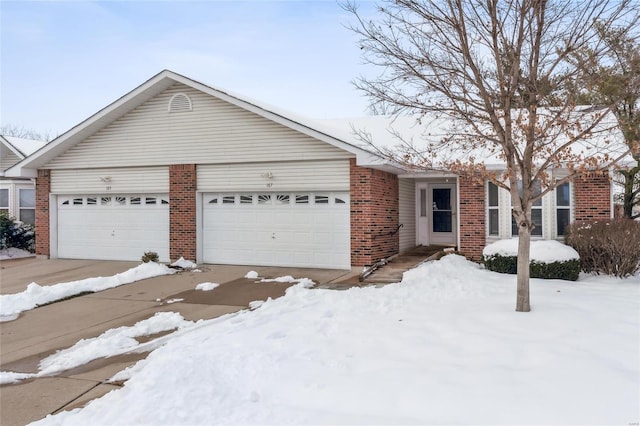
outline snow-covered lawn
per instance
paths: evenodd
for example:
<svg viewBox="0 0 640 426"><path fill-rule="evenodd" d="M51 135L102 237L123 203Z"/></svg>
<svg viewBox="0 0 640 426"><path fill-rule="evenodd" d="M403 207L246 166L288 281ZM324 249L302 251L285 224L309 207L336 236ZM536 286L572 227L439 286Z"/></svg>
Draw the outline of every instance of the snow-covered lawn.
<svg viewBox="0 0 640 426"><path fill-rule="evenodd" d="M640 420L640 276L623 280L583 275L578 282L532 279L532 313L515 313L515 277L487 271L461 257L450 255L407 272L402 283L378 288L354 288L347 291L308 289L304 281L289 288L284 297L253 305L260 307L182 328L145 359L113 379L129 379L123 388L113 391L83 408L47 417L38 424L105 425L121 424L178 425L252 424L634 424Z"/></svg>
<svg viewBox="0 0 640 426"><path fill-rule="evenodd" d="M97 277L46 286L41 286L36 283L29 284L23 292L11 294L0 295L0 322L16 319L21 312L29 310L41 305L76 295L85 292L96 292L141 280L162 275L172 274L177 272L162 264L150 262L140 265L118 274L108 277Z"/></svg>

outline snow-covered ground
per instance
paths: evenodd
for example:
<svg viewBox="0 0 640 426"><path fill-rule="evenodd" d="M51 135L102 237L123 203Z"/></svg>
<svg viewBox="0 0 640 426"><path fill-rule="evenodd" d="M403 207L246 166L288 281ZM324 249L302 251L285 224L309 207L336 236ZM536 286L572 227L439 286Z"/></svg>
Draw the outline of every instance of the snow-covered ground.
<svg viewBox="0 0 640 426"><path fill-rule="evenodd" d="M37 424L57 425L116 424L182 425L249 424L636 424L640 419L640 276L624 280L584 275L577 282L531 279L532 313L515 313L515 277L487 271L459 256L451 255L406 272L402 283L381 287L353 288L347 291L309 289L304 280L288 289L285 297L251 305L256 309L184 326L141 362L115 376L114 380L128 379L125 385L82 408L45 418Z"/></svg>
<svg viewBox="0 0 640 426"><path fill-rule="evenodd" d="M23 292L11 294L0 295L0 322L16 319L21 312L29 310L41 305L85 292L96 292L148 278L175 273L176 271L162 264L148 262L118 274L108 277L97 277L46 286L42 286L36 283L29 284Z"/></svg>
<svg viewBox="0 0 640 426"><path fill-rule="evenodd" d="M0 260L19 259L19 258L34 257L35 255L28 251L12 247L0 250Z"/></svg>

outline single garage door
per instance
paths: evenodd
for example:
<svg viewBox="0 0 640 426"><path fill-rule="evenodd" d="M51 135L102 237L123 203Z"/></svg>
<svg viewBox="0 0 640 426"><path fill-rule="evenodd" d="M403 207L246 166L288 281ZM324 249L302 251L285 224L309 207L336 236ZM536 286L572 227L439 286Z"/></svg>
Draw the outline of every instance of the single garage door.
<svg viewBox="0 0 640 426"><path fill-rule="evenodd" d="M350 269L350 210L348 193L319 193L304 192L300 193L261 193L203 194L203 229L202 242L203 260L207 263L249 265Z"/></svg>
<svg viewBox="0 0 640 426"><path fill-rule="evenodd" d="M140 260L143 254L148 251L158 252L160 261L169 261L169 200L167 195L94 195L86 196L78 195L76 196L58 196L58 214L57 245L59 258L114 260Z"/></svg>

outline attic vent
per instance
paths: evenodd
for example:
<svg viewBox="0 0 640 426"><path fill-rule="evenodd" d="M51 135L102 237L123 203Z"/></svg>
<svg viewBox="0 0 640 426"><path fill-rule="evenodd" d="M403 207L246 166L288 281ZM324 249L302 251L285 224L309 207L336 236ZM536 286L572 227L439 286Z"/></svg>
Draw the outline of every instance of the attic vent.
<svg viewBox="0 0 640 426"><path fill-rule="evenodd" d="M169 102L168 109L169 112L181 112L192 111L193 108L191 100L186 94L182 93L177 93L172 96Z"/></svg>

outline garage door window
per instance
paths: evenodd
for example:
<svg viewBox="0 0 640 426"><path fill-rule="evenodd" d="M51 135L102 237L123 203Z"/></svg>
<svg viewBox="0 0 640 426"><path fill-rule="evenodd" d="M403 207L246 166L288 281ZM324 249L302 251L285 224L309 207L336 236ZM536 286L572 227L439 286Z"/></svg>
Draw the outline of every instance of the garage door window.
<svg viewBox="0 0 640 426"><path fill-rule="evenodd" d="M128 205L132 206L155 205L162 204L164 205L169 204L168 198L164 197L152 196L148 197L134 196L87 196L83 197L75 197L71 198L65 197L61 197L59 200L60 205L65 206L123 206Z"/></svg>
<svg viewBox="0 0 640 426"><path fill-rule="evenodd" d="M348 195L343 193L339 194L327 193L296 193L292 194L274 193L260 193L256 194L239 194L233 195L211 194L206 195L204 202L210 205L252 205L265 206L278 205L317 206L343 204L348 203Z"/></svg>
<svg viewBox="0 0 640 426"><path fill-rule="evenodd" d="M33 225L35 224L35 189L19 189L19 205L20 211L19 215L22 222Z"/></svg>

